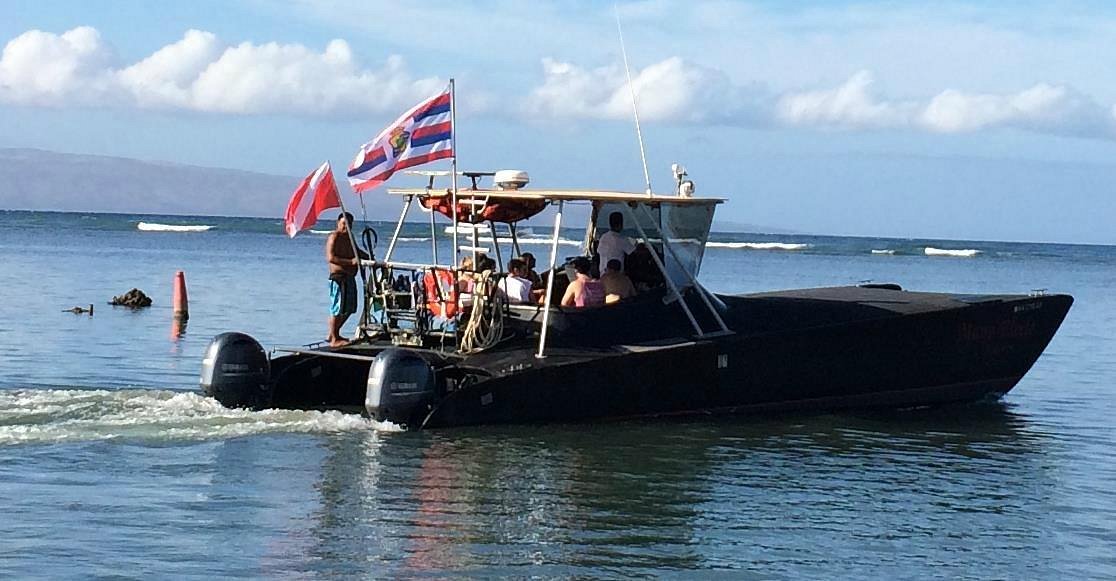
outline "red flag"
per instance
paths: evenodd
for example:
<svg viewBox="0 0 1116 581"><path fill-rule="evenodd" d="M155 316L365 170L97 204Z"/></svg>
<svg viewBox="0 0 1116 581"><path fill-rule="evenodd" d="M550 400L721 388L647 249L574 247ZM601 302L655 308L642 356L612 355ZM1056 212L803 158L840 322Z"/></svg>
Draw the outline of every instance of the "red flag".
<svg viewBox="0 0 1116 581"><path fill-rule="evenodd" d="M285 218L285 230L292 239L300 231L310 228L315 224L320 214L328 209L337 207L341 205L338 189L328 160L303 180L292 196L287 208Z"/></svg>

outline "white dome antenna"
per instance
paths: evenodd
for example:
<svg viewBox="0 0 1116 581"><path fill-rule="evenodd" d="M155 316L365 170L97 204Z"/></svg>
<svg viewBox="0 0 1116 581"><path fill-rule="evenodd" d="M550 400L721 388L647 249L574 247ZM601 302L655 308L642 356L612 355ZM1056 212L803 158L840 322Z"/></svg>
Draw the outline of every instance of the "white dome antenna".
<svg viewBox="0 0 1116 581"><path fill-rule="evenodd" d="M526 171L518 170L499 170L494 173L493 181L497 188L501 190L518 190L526 186L529 182L529 176Z"/></svg>

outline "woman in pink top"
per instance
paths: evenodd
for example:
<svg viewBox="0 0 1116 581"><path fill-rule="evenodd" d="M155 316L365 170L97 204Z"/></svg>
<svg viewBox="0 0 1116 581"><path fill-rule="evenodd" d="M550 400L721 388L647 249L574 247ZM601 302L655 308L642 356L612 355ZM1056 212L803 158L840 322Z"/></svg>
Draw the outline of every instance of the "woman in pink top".
<svg viewBox="0 0 1116 581"><path fill-rule="evenodd" d="M589 260L583 257L578 257L571 262L576 272L576 277L567 288L561 302L562 306L571 306L580 307L599 306L605 304L605 292L604 285L598 280L590 277L591 265Z"/></svg>

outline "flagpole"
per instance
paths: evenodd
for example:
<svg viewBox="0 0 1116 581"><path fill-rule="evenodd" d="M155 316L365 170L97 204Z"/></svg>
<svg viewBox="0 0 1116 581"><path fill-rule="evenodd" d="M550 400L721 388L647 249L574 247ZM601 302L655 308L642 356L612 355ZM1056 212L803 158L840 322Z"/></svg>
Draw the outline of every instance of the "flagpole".
<svg viewBox="0 0 1116 581"><path fill-rule="evenodd" d="M451 264L449 265L451 269L457 268L459 251L458 240L458 204L457 200L458 192L458 185L457 181L458 175L457 157L456 136L456 109L455 80L451 77L449 81L450 86L451 106L451 148L453 152L451 172L452 174L452 187L451 202L453 225L453 250Z"/></svg>
<svg viewBox="0 0 1116 581"><path fill-rule="evenodd" d="M348 231L350 242L354 251L354 257L358 259L358 266L363 274L363 265L360 261L360 255L358 246L353 231L353 225L350 223ZM338 203L343 215L348 213L345 207L342 197L334 179L334 186L337 196ZM332 178L332 168L327 160L327 168ZM361 197L361 202L363 206L363 200Z"/></svg>
<svg viewBox="0 0 1116 581"><path fill-rule="evenodd" d="M348 229L348 233L351 244L354 251L354 256L358 261L357 265L360 271L363 280L364 277L364 266L360 258L360 252L353 231L353 227L351 224ZM343 214L348 214L342 201L340 193L338 191L338 199L342 213Z"/></svg>

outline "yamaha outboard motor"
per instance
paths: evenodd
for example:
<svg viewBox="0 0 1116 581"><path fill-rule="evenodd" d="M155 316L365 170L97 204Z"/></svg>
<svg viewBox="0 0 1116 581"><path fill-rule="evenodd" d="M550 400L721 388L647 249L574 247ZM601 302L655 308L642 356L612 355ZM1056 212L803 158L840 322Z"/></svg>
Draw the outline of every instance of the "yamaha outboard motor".
<svg viewBox="0 0 1116 581"><path fill-rule="evenodd" d="M205 394L216 399L225 407L263 409L271 403L270 362L262 346L253 338L243 333L229 332L216 336L208 346L202 366L201 386Z"/></svg>
<svg viewBox="0 0 1116 581"><path fill-rule="evenodd" d="M435 401L436 391L436 382L433 370L425 360L414 353L401 348L389 348L380 353L370 367L368 376L365 405L369 414L378 421L390 421L398 424L414 426L424 418Z"/></svg>

